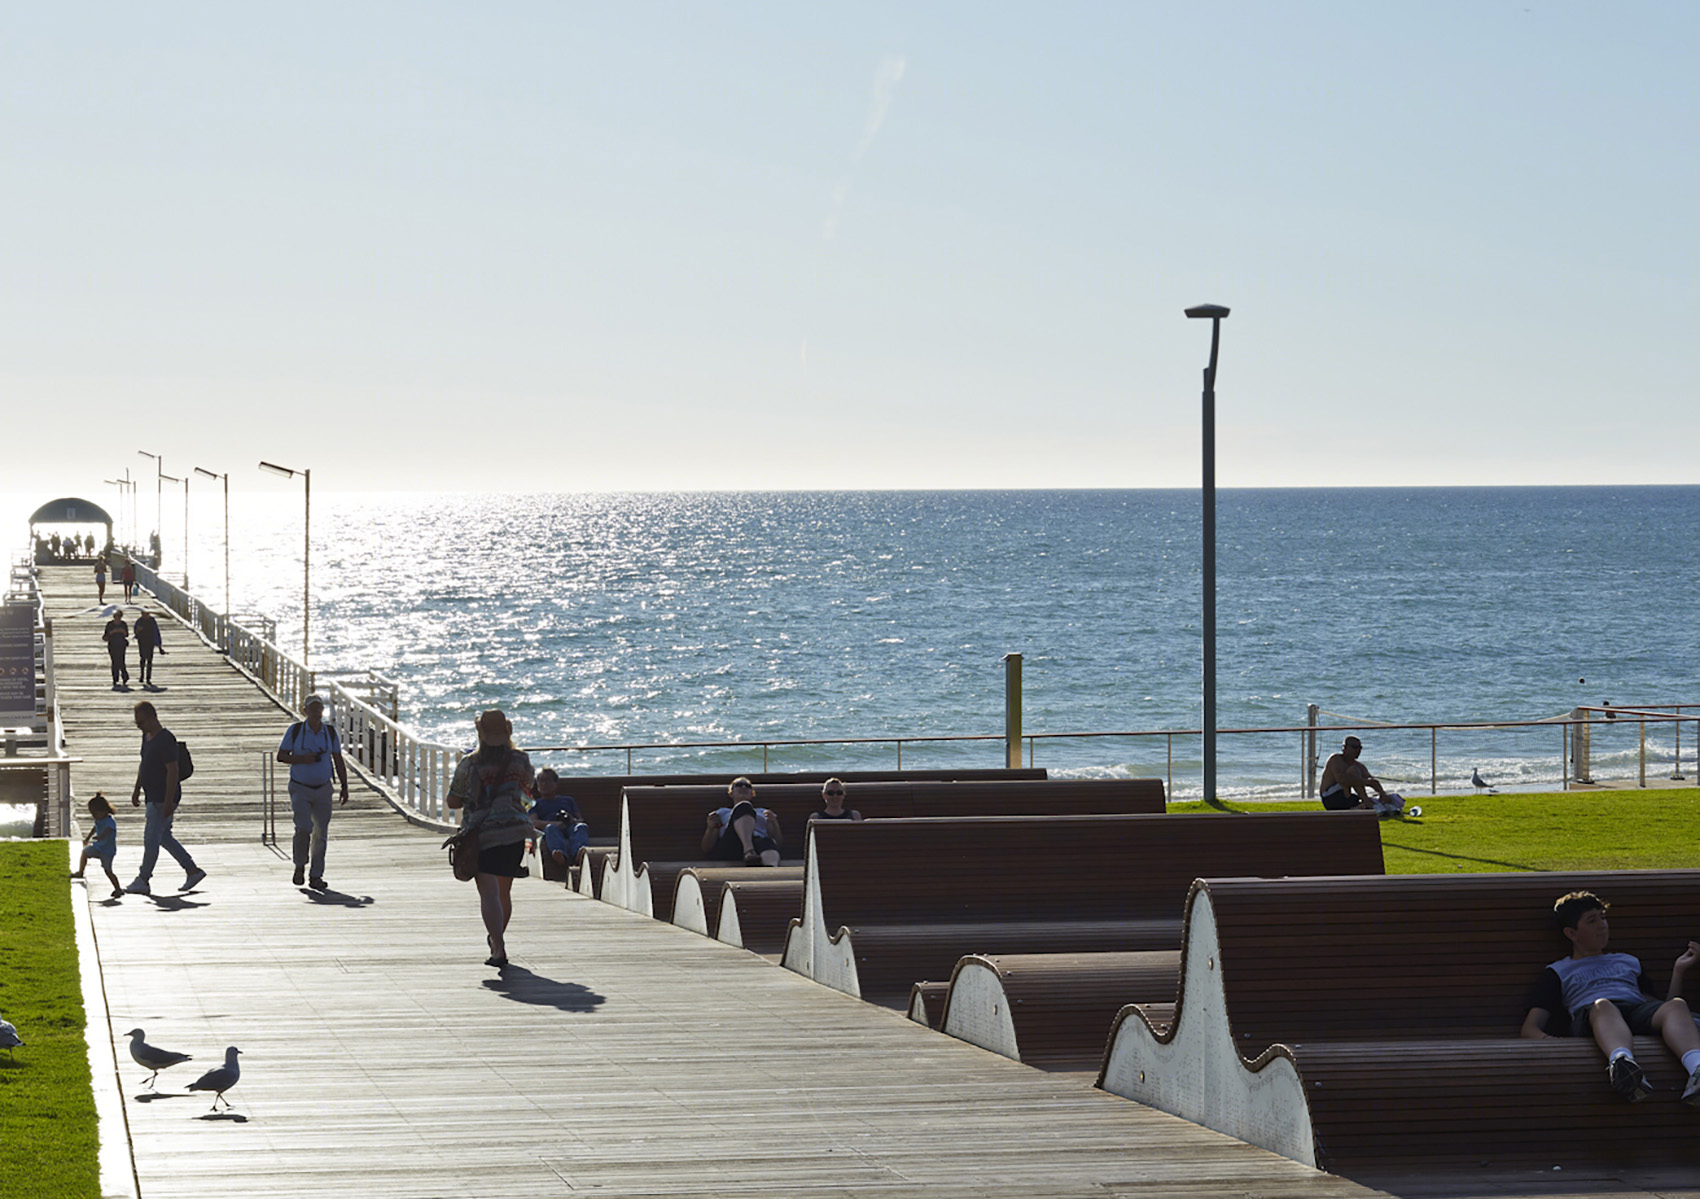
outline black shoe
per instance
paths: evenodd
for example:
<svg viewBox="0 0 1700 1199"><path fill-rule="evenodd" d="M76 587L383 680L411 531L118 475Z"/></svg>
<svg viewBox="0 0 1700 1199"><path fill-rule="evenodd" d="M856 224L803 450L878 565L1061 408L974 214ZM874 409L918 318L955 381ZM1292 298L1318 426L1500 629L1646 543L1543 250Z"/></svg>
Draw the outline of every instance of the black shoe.
<svg viewBox="0 0 1700 1199"><path fill-rule="evenodd" d="M305 865L295 865L292 878L292 884L299 887L305 883Z"/></svg>
<svg viewBox="0 0 1700 1199"><path fill-rule="evenodd" d="M310 888L319 892L324 892L329 890L328 884L323 878L315 877L309 883Z"/></svg>
<svg viewBox="0 0 1700 1199"><path fill-rule="evenodd" d="M1643 1070L1631 1056L1621 1056L1612 1061L1608 1069L1608 1077L1613 1090L1632 1102L1640 1102L1651 1096L1652 1088L1646 1083Z"/></svg>

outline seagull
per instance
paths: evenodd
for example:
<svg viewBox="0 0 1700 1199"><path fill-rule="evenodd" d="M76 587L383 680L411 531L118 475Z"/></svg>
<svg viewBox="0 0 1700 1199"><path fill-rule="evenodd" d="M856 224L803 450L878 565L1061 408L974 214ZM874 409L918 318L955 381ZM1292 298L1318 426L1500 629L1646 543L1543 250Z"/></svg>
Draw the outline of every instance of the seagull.
<svg viewBox="0 0 1700 1199"><path fill-rule="evenodd" d="M160 1071L185 1061L192 1059L192 1055L158 1048L144 1043L144 1029L136 1028L125 1034L131 1038L129 1052L136 1063L153 1072L143 1085L152 1085Z"/></svg>
<svg viewBox="0 0 1700 1199"><path fill-rule="evenodd" d="M1472 784L1478 789L1478 793L1485 789L1488 794L1496 794L1497 790L1494 786L1483 779L1480 774L1478 769L1472 767Z"/></svg>
<svg viewBox="0 0 1700 1199"><path fill-rule="evenodd" d="M24 1045L14 1025L8 1021L0 1018L0 1048L7 1049L9 1061L12 1059L12 1050L16 1047L20 1047Z"/></svg>
<svg viewBox="0 0 1700 1199"><path fill-rule="evenodd" d="M231 1106L228 1100L224 1100L224 1093L235 1086L239 1080L240 1074L237 1058L241 1051L233 1045L226 1049L225 1064L221 1067L207 1071L196 1082L189 1084L188 1090L215 1091L214 1105L208 1110L216 1111L222 1099L227 1108Z"/></svg>

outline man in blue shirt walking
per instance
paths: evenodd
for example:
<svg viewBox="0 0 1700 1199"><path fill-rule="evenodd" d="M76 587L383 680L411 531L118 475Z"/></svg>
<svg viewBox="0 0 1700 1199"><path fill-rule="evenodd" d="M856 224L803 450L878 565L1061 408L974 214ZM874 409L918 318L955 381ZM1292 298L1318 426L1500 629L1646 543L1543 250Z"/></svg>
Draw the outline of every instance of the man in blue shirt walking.
<svg viewBox="0 0 1700 1199"><path fill-rule="evenodd" d="M346 804L349 797L347 771L336 729L323 721L324 701L316 694L307 696L303 706L305 720L294 723L284 735L275 759L290 766L289 790L294 824L293 853L293 885L300 886L306 877L315 891L327 891L324 870L329 824L332 813L332 771L341 782L340 803Z"/></svg>

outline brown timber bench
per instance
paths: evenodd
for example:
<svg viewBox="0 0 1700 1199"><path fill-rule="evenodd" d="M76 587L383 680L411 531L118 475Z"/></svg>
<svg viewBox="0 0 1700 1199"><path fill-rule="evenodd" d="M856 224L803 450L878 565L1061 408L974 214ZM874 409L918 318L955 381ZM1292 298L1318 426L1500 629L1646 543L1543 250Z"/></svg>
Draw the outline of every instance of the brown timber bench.
<svg viewBox="0 0 1700 1199"><path fill-rule="evenodd" d="M683 869L676 879L673 923L706 936L717 936L724 891L727 884L747 880L766 885L771 892L790 896L790 914L795 914L801 894L803 871L801 863L771 868L729 864L714 866L690 866Z"/></svg>
<svg viewBox="0 0 1700 1199"><path fill-rule="evenodd" d="M1372 813L1316 813L1239 815L1065 815L1046 817L978 817L811 825L803 914L790 930L783 964L818 981L886 1006L906 1007L914 982L949 975L960 958L974 954L1138 952L1179 948L1187 887L1202 874L1311 874L1344 870L1382 872L1379 825Z"/></svg>
<svg viewBox="0 0 1700 1199"><path fill-rule="evenodd" d="M935 1028L1040 1069L1097 1072L1103 1064L1107 1038L1117 1013L1129 1003L1141 1003L1149 1019L1171 1018L1179 979L1181 951L1177 948L1134 952L1011 954L974 954L958 960L949 984L917 983L911 993L910 1017L923 1018L932 997Z"/></svg>
<svg viewBox="0 0 1700 1199"><path fill-rule="evenodd" d="M1700 1171L1700 1112L1676 1102L1685 1076L1657 1038L1637 1037L1634 1052L1657 1093L1632 1106L1609 1089L1602 1057L1589 1036L1527 1041L1517 1036L1531 987L1545 966L1569 952L1549 916L1554 898L1573 889L1593 890L1611 904L1611 950L1635 954L1662 989L1674 960L1700 930L1700 870L1269 880L1201 878L1190 895L1180 1001L1166 1028L1133 1006L1118 1015L1099 1085L1331 1171L1363 1179L1391 1171L1646 1168Z"/></svg>
<svg viewBox="0 0 1700 1199"><path fill-rule="evenodd" d="M1163 812L1163 783L1156 779L911 781L906 779L847 784L847 806L860 810L869 820L937 815L1022 813L1026 814ZM602 898L644 914L674 913L675 885L679 872L692 865L725 866L705 859L700 846L707 812L728 803L725 783L713 786L630 787L625 792L622 820L622 842L630 847L629 866L623 852L615 875L606 874ZM755 803L776 813L785 839L782 849L784 864L800 865L808 816L821 806L819 783L756 786ZM616 886L605 884L608 877L618 878Z"/></svg>
<svg viewBox="0 0 1700 1199"><path fill-rule="evenodd" d="M723 791L735 774L698 774L600 776L560 774L560 794L574 798L591 833L591 846L617 846L622 793L628 787L691 786L717 786ZM946 768L916 771L840 771L764 772L745 775L760 789L767 784L813 784L816 790L831 776L850 784L898 779L928 781L983 780L1039 781L1048 777L1045 768ZM566 882L570 887L594 895L600 877L581 885L576 861L563 868L545 856L541 864L543 879ZM533 765L539 768L552 763L534 758Z"/></svg>

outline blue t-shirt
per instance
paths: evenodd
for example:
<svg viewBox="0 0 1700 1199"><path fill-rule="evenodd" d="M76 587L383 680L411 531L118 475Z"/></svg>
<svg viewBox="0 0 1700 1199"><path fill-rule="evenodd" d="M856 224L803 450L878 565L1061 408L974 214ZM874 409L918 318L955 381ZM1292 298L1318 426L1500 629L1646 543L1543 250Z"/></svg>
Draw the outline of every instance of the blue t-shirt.
<svg viewBox="0 0 1700 1199"><path fill-rule="evenodd" d="M1548 967L1558 976L1565 1010L1573 1015L1599 999L1620 1000L1633 1003L1641 1002L1651 997L1642 989L1642 969L1638 958L1628 954L1610 952L1579 958L1563 958Z"/></svg>
<svg viewBox="0 0 1700 1199"><path fill-rule="evenodd" d="M546 821L564 821L568 823L582 822L582 816L574 798L566 795L557 795L549 798L537 800L530 813L534 819Z"/></svg>
<svg viewBox="0 0 1700 1199"><path fill-rule="evenodd" d="M334 726L327 722L323 722L316 733L304 719L287 730L279 746L279 752L304 754L317 752L322 755L318 762L306 763L291 763L289 773L292 781L315 787L328 783L333 778L333 764L332 755L341 752L340 742Z"/></svg>
<svg viewBox="0 0 1700 1199"><path fill-rule="evenodd" d="M94 835L88 847L90 854L99 857L112 857L116 850L116 836L117 828L115 818L109 815L96 818L93 825Z"/></svg>

